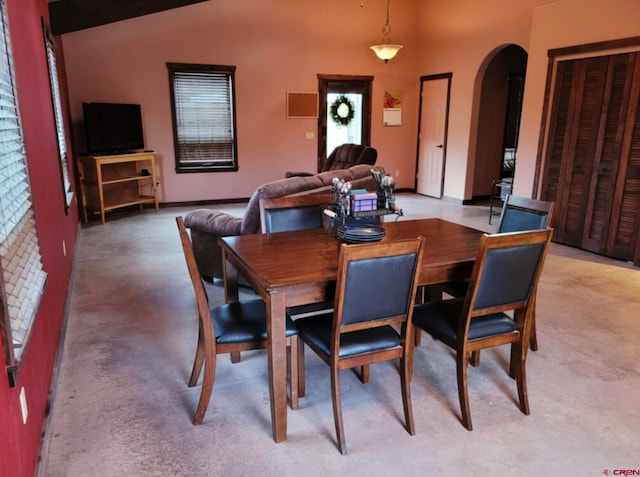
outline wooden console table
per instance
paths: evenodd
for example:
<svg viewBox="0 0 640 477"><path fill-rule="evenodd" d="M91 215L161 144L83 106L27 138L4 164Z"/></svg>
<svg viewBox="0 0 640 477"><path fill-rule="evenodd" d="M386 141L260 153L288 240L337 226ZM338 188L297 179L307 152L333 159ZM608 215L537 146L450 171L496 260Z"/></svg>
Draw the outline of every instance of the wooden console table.
<svg viewBox="0 0 640 477"><path fill-rule="evenodd" d="M101 216L101 223L105 224L105 212L114 209L136 205L142 209L143 205L148 203L155 204L155 208L159 211L158 192L158 184L156 179L155 154L151 152L125 154L93 156L78 156L78 170L80 182L83 218L86 223L88 219L88 212L99 212Z"/></svg>

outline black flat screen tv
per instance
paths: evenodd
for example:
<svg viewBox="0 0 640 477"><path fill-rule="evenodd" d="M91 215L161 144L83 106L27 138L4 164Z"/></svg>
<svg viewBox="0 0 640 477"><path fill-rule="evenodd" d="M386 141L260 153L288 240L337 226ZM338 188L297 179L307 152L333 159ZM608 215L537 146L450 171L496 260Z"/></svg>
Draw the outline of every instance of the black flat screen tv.
<svg viewBox="0 0 640 477"><path fill-rule="evenodd" d="M100 103L84 102L83 108L87 153L97 155L127 153L144 148L144 143L141 110L140 104Z"/></svg>

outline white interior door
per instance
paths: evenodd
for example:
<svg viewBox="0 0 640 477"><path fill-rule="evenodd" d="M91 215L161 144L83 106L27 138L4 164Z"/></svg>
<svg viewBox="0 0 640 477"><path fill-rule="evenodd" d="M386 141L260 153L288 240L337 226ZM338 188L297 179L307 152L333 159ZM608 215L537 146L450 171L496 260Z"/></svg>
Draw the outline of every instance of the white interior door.
<svg viewBox="0 0 640 477"><path fill-rule="evenodd" d="M446 123L447 119L447 109L449 78L427 80L422 82L421 102L418 163L417 186L417 193L437 198L442 198L443 189Z"/></svg>

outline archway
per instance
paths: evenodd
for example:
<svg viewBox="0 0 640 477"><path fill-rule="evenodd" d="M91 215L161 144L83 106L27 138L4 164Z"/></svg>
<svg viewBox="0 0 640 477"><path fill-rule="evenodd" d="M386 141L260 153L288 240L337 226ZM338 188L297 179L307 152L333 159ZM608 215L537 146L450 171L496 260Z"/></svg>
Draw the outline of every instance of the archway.
<svg viewBox="0 0 640 477"><path fill-rule="evenodd" d="M512 178L515 170L522 98L528 54L520 46L512 44L498 48L488 55L478 73L475 88L474 110L472 116L475 127L475 141L470 140L470 160L469 167L472 174L469 181L472 185L471 195L473 199L484 199L490 196L492 182L496 179Z"/></svg>

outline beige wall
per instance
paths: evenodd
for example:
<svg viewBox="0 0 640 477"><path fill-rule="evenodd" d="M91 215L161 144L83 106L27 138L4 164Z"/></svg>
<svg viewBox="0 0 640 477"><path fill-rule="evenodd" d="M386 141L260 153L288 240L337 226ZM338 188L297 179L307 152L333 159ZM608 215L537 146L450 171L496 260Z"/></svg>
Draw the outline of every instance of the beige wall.
<svg viewBox="0 0 640 477"><path fill-rule="evenodd" d="M479 92L484 70L496 51L508 44L517 44L529 53L514 192L521 195L532 195L547 70L547 53L548 49L640 35L640 3L636 0L571 0L561 1L539 0L460 0L453 2L446 0L431 0L423 6L420 19L421 44L418 75L452 72L452 96L444 196L468 199L472 197L474 165L476 154L476 132L478 125Z"/></svg>
<svg viewBox="0 0 640 477"><path fill-rule="evenodd" d="M515 181L515 193L522 195L531 195L533 190L537 149L539 142L548 58L547 50L563 47L636 36L640 36L640 3L636 0L568 0L535 9L532 22L527 79L524 98L522 124L520 139L519 169Z"/></svg>
<svg viewBox="0 0 640 477"><path fill-rule="evenodd" d="M421 41L418 75L424 75L453 72L444 196L459 199L470 199L472 195L476 131L480 101L479 93L483 76L478 71L483 71L497 51L506 45L517 44L527 52L532 10L542 0L458 0L454 2L447 0L431 0L425 3L420 18Z"/></svg>
<svg viewBox="0 0 640 477"><path fill-rule="evenodd" d="M546 75L548 49L616 38L640 35L640 0L432 0L406 0L391 2L392 41L406 45L398 56L385 65L370 52L368 45L380 42L385 13L385 0L351 0L256 1L240 0L216 0L65 35L63 39L69 81L72 116L77 125L81 119L81 101L137 102L142 104L147 148L156 150L160 156L161 202L173 202L248 197L260 183L281 177L285 170L315 169L317 141L305 139L305 132L317 132L315 119L285 119L285 91L317 91L317 74L373 75L372 145L379 150L379 163L392 172L399 170L398 187L414 187L420 76L453 72L444 196L460 200L472 198L480 88L483 72L493 55L506 45L517 44L529 53L515 186L515 193L531 196ZM175 175L166 62L185 62L236 65L239 158L240 170L236 173ZM382 127L382 95L385 90L402 90L404 103L402 127Z"/></svg>

